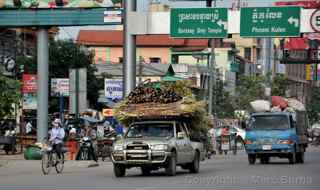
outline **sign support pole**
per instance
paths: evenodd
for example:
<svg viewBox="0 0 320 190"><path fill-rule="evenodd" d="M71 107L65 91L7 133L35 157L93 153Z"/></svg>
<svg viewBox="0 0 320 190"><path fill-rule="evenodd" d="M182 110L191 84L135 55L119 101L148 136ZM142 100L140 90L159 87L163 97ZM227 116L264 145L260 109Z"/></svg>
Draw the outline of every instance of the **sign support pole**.
<svg viewBox="0 0 320 190"><path fill-rule="evenodd" d="M45 137L47 137L48 129L48 91L49 69L49 51L48 34L48 30L44 28L39 28L37 34L37 72L38 80L37 78L38 83L37 96L37 140L38 142L42 142Z"/></svg>
<svg viewBox="0 0 320 190"><path fill-rule="evenodd" d="M136 0L124 0L124 54L123 52L124 58L124 63L124 67L123 73L124 71L124 96L122 97L125 97L135 88L136 84L136 36L131 33L129 27L130 18L129 20L130 14L128 14L132 11L136 11Z"/></svg>
<svg viewBox="0 0 320 190"><path fill-rule="evenodd" d="M208 114L211 115L214 113L216 112L212 110L215 109L213 105L213 102L215 105L215 100L213 94L214 89L213 89L216 85L216 80L215 63L215 39L211 39L210 41L211 51L211 57L209 65L209 71L210 75L209 84L209 97ZM212 7L212 1L209 1L207 0L207 5L208 7ZM215 4L215 0L214 1L214 6Z"/></svg>

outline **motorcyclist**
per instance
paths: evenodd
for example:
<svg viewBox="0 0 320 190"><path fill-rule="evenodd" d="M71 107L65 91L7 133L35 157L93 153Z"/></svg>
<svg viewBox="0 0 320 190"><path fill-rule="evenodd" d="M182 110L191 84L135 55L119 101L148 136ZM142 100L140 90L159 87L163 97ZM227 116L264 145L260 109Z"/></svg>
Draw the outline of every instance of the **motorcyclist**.
<svg viewBox="0 0 320 190"><path fill-rule="evenodd" d="M84 127L84 129L81 134L82 138L87 137L92 141L90 142L92 142L90 147L89 148L89 158L91 157L95 162L95 164L89 165L89 167L96 166L100 165L98 164L98 160L97 157L94 147L94 141L96 140L97 134L96 136L96 131L89 126L90 125L86 123Z"/></svg>
<svg viewBox="0 0 320 190"><path fill-rule="evenodd" d="M53 127L50 133L50 137L49 141L52 145L53 150L56 152L59 159L60 161L61 157L63 144L63 140L65 136L65 132L63 128L62 127L61 120L59 119L55 119L52 124Z"/></svg>

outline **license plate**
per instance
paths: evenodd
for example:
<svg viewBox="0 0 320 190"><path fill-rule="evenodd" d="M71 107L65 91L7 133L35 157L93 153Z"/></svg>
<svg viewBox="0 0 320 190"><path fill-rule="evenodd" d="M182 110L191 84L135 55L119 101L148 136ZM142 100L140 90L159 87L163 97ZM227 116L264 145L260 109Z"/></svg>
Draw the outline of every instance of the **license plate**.
<svg viewBox="0 0 320 190"><path fill-rule="evenodd" d="M262 150L271 150L272 148L272 146L270 145L263 145L262 148Z"/></svg>
<svg viewBox="0 0 320 190"><path fill-rule="evenodd" d="M229 144L222 144L221 147L222 150L229 150L230 147Z"/></svg>

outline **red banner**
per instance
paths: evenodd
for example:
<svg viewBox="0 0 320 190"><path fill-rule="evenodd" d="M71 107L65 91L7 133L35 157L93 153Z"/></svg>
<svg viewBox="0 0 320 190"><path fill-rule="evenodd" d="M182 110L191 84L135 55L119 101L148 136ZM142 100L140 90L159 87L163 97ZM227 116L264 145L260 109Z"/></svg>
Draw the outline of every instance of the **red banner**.
<svg viewBox="0 0 320 190"><path fill-rule="evenodd" d="M23 93L33 93L37 92L37 75L31 74L23 74L22 79L23 83L22 90Z"/></svg>

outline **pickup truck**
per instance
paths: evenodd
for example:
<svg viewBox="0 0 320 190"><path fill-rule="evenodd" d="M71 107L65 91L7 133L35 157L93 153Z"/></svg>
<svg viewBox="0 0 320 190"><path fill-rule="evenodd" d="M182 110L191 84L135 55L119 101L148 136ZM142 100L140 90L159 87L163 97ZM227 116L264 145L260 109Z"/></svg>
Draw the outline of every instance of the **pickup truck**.
<svg viewBox="0 0 320 190"><path fill-rule="evenodd" d="M256 158L260 158L260 162L263 164L269 163L270 157L274 157L287 158L290 164L300 163L304 163L304 157L305 151L308 145L308 141L307 134L308 123L307 116L305 112L296 112L295 114L287 112L266 112L264 113L253 113L250 117L249 122L246 128L245 146L248 157L249 164L255 164Z"/></svg>
<svg viewBox="0 0 320 190"><path fill-rule="evenodd" d="M168 176L174 176L176 173L176 167L180 166L184 169L188 170L192 173L199 173L199 162L204 159L205 156L203 143L190 141L190 133L187 127L186 123L174 120L170 121L159 120L161 121L145 121L135 122L130 125L125 135L114 143L113 150L111 156L114 169L114 173L116 177L121 177L125 176L126 170L135 167L140 167L143 175L148 175L153 170L157 170L161 168L165 168L165 171Z"/></svg>

